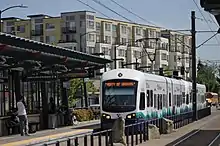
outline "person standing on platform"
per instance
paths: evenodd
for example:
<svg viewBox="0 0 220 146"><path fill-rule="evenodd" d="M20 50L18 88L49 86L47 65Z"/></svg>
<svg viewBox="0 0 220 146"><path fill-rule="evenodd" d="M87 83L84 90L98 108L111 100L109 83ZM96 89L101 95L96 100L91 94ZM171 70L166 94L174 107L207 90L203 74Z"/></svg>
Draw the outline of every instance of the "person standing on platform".
<svg viewBox="0 0 220 146"><path fill-rule="evenodd" d="M49 122L49 123L53 124L48 126L52 128L52 129L56 129L56 120L57 122L56 113L56 107L54 99L51 97L50 96L49 110L49 118L51 122Z"/></svg>
<svg viewBox="0 0 220 146"><path fill-rule="evenodd" d="M24 97L22 95L21 98L17 103L18 112L17 110L17 112L20 124L20 132L21 136L25 136L23 135L29 136L29 134L28 129L29 131L28 125L28 121L27 114L24 101Z"/></svg>

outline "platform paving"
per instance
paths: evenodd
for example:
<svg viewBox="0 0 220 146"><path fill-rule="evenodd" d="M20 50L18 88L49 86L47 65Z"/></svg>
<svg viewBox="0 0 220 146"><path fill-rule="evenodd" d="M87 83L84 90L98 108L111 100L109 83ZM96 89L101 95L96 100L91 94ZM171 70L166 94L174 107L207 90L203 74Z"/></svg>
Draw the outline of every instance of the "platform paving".
<svg viewBox="0 0 220 146"><path fill-rule="evenodd" d="M100 121L101 120L91 120L93 121L88 121L79 123L77 126L69 126L61 128L46 130L38 131L30 136L26 136L14 135L2 137L0 137L0 145L2 146L6 144L11 145L18 145L15 143L19 141L23 146L24 144L25 143L47 141L47 140L60 138L73 135L86 133L88 132L92 132L92 131L94 127L93 125L95 125L95 127L99 127ZM22 140L23 142L23 143L21 142Z"/></svg>

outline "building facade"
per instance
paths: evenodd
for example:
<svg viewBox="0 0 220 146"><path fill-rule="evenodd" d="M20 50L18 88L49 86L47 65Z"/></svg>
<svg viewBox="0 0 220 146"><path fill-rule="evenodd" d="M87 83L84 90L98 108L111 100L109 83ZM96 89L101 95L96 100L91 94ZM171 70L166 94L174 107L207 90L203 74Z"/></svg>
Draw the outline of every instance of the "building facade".
<svg viewBox="0 0 220 146"><path fill-rule="evenodd" d="M95 12L87 11L77 11L73 12L67 12L63 13L58 17L53 17L41 14L37 15L29 15L27 20L12 17L8 18L3 18L2 28L3 32L39 41L68 48L74 50L85 52L91 54L95 53L97 54L102 53L101 57L104 57L110 59L114 59L117 63L106 64L106 68L99 71L102 72L115 68L134 68L138 67L145 71L149 71L151 68L156 74L160 67L162 67L167 70L180 70L181 66L184 66L186 71L186 77L190 77L190 55L191 37L181 33L164 30L158 27L140 24L136 24L123 21L97 17ZM138 39L144 39L141 41L137 42ZM138 65L133 64L138 62Z"/></svg>

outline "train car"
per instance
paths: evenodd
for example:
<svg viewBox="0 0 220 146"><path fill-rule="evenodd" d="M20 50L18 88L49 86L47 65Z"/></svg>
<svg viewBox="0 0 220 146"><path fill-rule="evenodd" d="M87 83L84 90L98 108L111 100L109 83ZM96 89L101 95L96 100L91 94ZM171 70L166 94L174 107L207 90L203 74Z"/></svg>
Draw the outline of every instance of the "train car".
<svg viewBox="0 0 220 146"><path fill-rule="evenodd" d="M115 69L104 73L101 78L100 100L101 120L101 129L107 129L111 128L114 121L120 114L125 120L126 125L136 123L144 120L148 120L154 118L160 118L169 115L178 114L192 110L192 102L191 91L192 87L190 82L179 79L170 78L162 76L152 74L144 73L140 71L131 69ZM197 95L198 103L197 107L200 109L203 108L205 101L203 93L205 94L205 86L198 84L198 90Z"/></svg>

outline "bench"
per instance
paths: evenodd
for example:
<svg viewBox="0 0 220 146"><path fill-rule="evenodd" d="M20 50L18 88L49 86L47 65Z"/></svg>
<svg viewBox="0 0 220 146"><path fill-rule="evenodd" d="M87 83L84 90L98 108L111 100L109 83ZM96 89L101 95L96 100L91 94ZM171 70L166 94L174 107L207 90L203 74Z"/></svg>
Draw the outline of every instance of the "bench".
<svg viewBox="0 0 220 146"><path fill-rule="evenodd" d="M17 134L20 132L20 125L21 124L17 123L12 124L11 120L7 120L6 122L6 126L8 130L8 135ZM29 133L34 133L39 130L38 127L40 123L38 122L32 122L32 121L28 123L29 129Z"/></svg>

